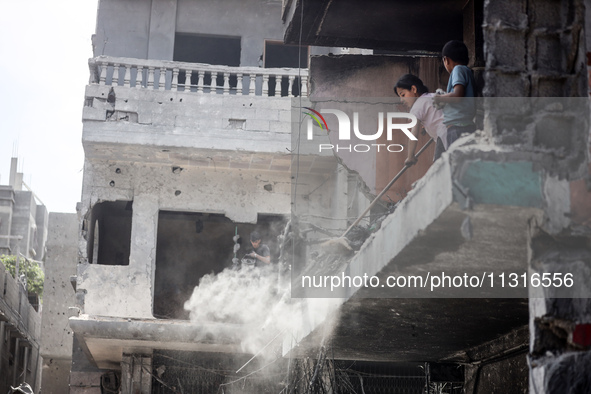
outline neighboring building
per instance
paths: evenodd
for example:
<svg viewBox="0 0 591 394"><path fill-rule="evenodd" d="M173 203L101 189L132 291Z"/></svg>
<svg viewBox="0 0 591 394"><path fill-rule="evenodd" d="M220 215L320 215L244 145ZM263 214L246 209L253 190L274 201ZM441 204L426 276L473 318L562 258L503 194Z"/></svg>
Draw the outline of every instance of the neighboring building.
<svg viewBox="0 0 591 394"><path fill-rule="evenodd" d="M29 295L23 283L10 275L2 264L0 264L0 391L5 392L23 382L27 382L38 391L40 386L41 376L40 338L41 334L41 317L39 299L36 295ZM42 264L45 258L45 247L48 231L48 214L45 206L23 181L23 174L17 171L18 159L12 157L9 184L0 186L0 255L18 255L21 260L25 258L36 261Z"/></svg>
<svg viewBox="0 0 591 394"><path fill-rule="evenodd" d="M1 199L0 222L0 254L15 255L17 251L27 258L39 261L44 261L45 255L45 245L48 234L47 226L48 214L45 206L23 181L23 174L17 171L18 158L11 158L9 185L0 186Z"/></svg>
<svg viewBox="0 0 591 394"><path fill-rule="evenodd" d="M417 73L433 89L446 86L447 76L437 55L446 40L459 39L467 43L480 87L485 97L587 96L584 2L462 1L289 1L102 0L99 6L90 80L83 110L84 180L80 208L76 302L80 314L69 319L74 338L69 391L79 393L121 388L122 392L165 392L165 368L181 368L184 360L167 361L172 350L209 358L213 366L226 353L243 363L238 345L241 327L229 324L199 326L189 323L182 305L204 273L219 273L231 262L234 231L246 237L256 226L269 238L288 215L294 203L309 210L315 203L326 215L318 227L341 230L369 204L362 190L377 194L404 163L400 156L374 154L361 161L356 155L327 156L302 154L293 168L291 148L292 96L306 100L392 97L392 84L405 72ZM410 267L461 274L462 269L499 267L520 272L556 271L562 263L589 265L589 192L584 179L589 176L589 127L587 107L574 106L578 119L559 105L545 106L535 113L521 112L530 101L517 101L507 115L488 103L478 115L482 131L462 142L432 166L427 153L387 196L397 206L348 264L346 272L388 276ZM489 392L507 390L551 393L575 383L569 376L589 379L589 299L557 301L550 292L534 293L539 298L378 298L366 288L343 294L330 345L331 359L358 363L367 385L383 383L404 365L424 366L425 379L418 382L457 383L469 391ZM328 313L297 326L284 343L285 358L318 358L322 330L328 323ZM317 367L308 375L330 380L330 373ZM348 51L335 47L365 47L374 51ZM226 340L212 341L208 330L214 330ZM309 73L306 45L328 48L312 48ZM374 120L363 123L362 130L375 130ZM565 120L570 126L556 134L555 127ZM308 269L294 262L294 271Z"/></svg>

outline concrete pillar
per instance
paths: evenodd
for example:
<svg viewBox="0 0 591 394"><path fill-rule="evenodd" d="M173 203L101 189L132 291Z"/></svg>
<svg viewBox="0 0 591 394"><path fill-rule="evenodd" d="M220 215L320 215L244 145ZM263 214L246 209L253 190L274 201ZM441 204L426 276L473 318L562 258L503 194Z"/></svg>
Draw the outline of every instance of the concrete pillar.
<svg viewBox="0 0 591 394"><path fill-rule="evenodd" d="M4 342L5 334L6 324L3 320L0 323L0 371L3 371L2 366L4 347Z"/></svg>
<svg viewBox="0 0 591 394"><path fill-rule="evenodd" d="M141 291L143 294L135 294L134 297L141 300L141 304L137 308L137 316L152 317L153 293L155 279L157 230L158 222L159 205L157 196L143 195L134 196L130 256L130 270L138 272L137 277L141 273L147 274L147 280L151 281L143 286L136 286L136 293Z"/></svg>
<svg viewBox="0 0 591 394"><path fill-rule="evenodd" d="M21 379L19 379L19 384L27 381L27 369L29 362L30 348L31 350L30 346L26 346L24 350L23 371L24 369Z"/></svg>
<svg viewBox="0 0 591 394"><path fill-rule="evenodd" d="M42 369L42 365L40 353L40 348L37 348L35 366L33 378L31 385L34 389L35 390L39 390L41 386L41 382L39 381L40 375L40 373Z"/></svg>
<svg viewBox="0 0 591 394"><path fill-rule="evenodd" d="M42 393L68 393L70 366L72 361L73 337L68 320L69 316L69 308L76 306L76 294L70 282L70 276L76 275L78 254L78 219L76 214L50 213L48 221L48 229L47 254L45 264L45 278L43 312L41 322L41 345L39 351L43 358L43 373L41 377Z"/></svg>
<svg viewBox="0 0 591 394"><path fill-rule="evenodd" d="M11 158L11 163L9 179L9 186L14 187L16 180L18 159L14 157Z"/></svg>
<svg viewBox="0 0 591 394"><path fill-rule="evenodd" d="M8 186L0 186L0 220L2 224L0 227L0 254L11 254L10 239L12 232L12 220L15 201L14 190Z"/></svg>
<svg viewBox="0 0 591 394"><path fill-rule="evenodd" d="M176 26L177 0L152 0L150 20L148 50L148 59L169 60L173 60L174 45ZM164 78L160 76L161 84Z"/></svg>
<svg viewBox="0 0 591 394"><path fill-rule="evenodd" d="M15 350L13 368L13 386L17 386L18 372L18 367L20 363L20 353L19 349L20 345L20 338L16 338L15 346Z"/></svg>

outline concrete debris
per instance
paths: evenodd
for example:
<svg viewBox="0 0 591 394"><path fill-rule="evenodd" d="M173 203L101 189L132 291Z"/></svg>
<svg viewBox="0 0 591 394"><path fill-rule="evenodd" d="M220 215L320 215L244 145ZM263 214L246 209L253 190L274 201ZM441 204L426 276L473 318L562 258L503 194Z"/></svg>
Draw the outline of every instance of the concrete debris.
<svg viewBox="0 0 591 394"><path fill-rule="evenodd" d="M472 239L473 235L472 223L471 222L470 216L466 216L462 223L460 230L461 230L461 233L464 238L464 239L468 240Z"/></svg>

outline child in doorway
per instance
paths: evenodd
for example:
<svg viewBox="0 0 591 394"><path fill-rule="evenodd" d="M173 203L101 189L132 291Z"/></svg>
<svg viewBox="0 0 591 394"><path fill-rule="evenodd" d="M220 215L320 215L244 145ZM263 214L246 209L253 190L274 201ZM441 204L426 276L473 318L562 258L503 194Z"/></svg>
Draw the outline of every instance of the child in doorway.
<svg viewBox="0 0 591 394"><path fill-rule="evenodd" d="M433 161L437 160L447 148L447 129L443 122L444 118L441 110L437 109L433 106L433 98L436 94L428 93L428 89L423 83L421 79L414 75L410 74L404 74L394 86L395 93L400 97L403 104L408 107L411 114L415 115L418 121L417 125L412 130L412 134L417 138L422 125L430 136L437 142L435 151ZM407 149L407 158L404 164L410 166L415 164L418 160L415 156L417 141L410 140Z"/></svg>
<svg viewBox="0 0 591 394"><path fill-rule="evenodd" d="M466 46L462 41L452 40L445 44L442 50L442 56L444 67L450 74L447 90L446 94L439 95L434 98L434 102L445 104L443 108L444 122L447 128L447 146L449 146L463 134L473 133L476 128L474 121L474 117L476 112L475 105L475 98L476 89L475 80L471 69L467 67L469 60L469 54Z"/></svg>

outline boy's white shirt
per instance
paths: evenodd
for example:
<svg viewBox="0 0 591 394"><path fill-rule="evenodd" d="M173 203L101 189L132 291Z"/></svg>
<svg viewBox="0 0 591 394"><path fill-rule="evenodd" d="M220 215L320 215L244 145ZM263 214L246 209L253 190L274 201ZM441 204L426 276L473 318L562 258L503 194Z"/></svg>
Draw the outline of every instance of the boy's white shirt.
<svg viewBox="0 0 591 394"><path fill-rule="evenodd" d="M417 98L409 112L417 117L417 118L423 125L430 136L436 141L438 136L441 139L447 151L447 128L443 123L443 112L433 106L433 101L434 93L425 93Z"/></svg>

